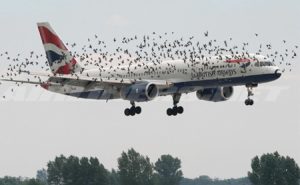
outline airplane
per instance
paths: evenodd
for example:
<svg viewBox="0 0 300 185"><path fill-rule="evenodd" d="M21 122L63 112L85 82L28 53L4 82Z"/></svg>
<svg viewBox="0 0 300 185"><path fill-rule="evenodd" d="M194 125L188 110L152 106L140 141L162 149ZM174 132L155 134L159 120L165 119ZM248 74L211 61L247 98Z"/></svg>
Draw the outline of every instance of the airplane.
<svg viewBox="0 0 300 185"><path fill-rule="evenodd" d="M182 94L195 92L198 99L201 100L215 102L221 102L230 99L234 91L234 86L246 86L248 94L244 104L253 106L254 102L250 97L254 95L253 90L259 84L273 81L280 78L282 72L270 59L264 56L255 54L228 56L222 56L206 57L195 61L175 60L167 60L155 65L152 61L141 65L134 64L107 68L100 68L86 69L81 66L52 28L48 22L38 23L37 24L43 45L46 52L46 57L52 73L45 82L35 82L9 79L5 80L24 83L37 84L49 91L79 98L102 100L122 99L130 102L131 107L124 110L125 116L133 116L142 112L141 106L136 106L136 102L147 102L152 100L159 96L164 96L171 95L173 99L173 108L168 108L166 112L168 116L175 116L184 112L183 106L178 106Z"/></svg>

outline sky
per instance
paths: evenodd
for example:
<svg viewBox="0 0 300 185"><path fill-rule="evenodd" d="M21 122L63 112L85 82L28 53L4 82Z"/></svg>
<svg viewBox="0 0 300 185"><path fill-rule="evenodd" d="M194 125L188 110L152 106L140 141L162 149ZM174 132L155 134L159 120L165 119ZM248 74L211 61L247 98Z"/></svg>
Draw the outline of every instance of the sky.
<svg viewBox="0 0 300 185"><path fill-rule="evenodd" d="M278 80L267 84L261 84L255 91L255 105L251 107L243 105L246 94L246 87L236 87L234 96L228 102L216 103L197 100L195 93L184 95L180 103L185 109L184 114L176 117L166 117L166 109L172 106L172 97L160 97L148 103L138 103L144 109L141 115L133 117L124 117L123 110L130 106L129 102L120 100L113 101L79 100L51 93L39 88L28 86L15 87L15 91L11 94L10 89L14 84L3 83L0 87L0 97L6 95L6 99L0 101L0 176L21 176L34 177L38 169L45 168L48 161L59 155L96 156L107 169L117 168L117 159L123 151L133 148L142 154L148 155L153 163L163 154L170 154L182 160L182 169L185 177L193 178L203 175L220 178L245 177L250 169L251 160L254 156L277 151L283 155L290 155L300 164L300 114L299 58L295 59L292 72L286 73ZM1 27L0 42L0 52L7 51L13 54L28 54L31 50L40 53L44 52L36 26L36 22L49 22L65 42L86 43L88 37L98 34L104 40L111 40L116 37L148 34L154 32L174 32L180 36L202 35L208 30L211 37L220 40L232 37L236 42L263 43L272 43L275 48L283 49L282 40L285 39L291 45L300 44L300 0L294 0L183 0L106 0L66 0L62 1L54 0L12 0L8 1L0 0L0 23ZM2 71L9 64L6 60L0 60ZM254 37L254 33L259 33L259 38Z"/></svg>

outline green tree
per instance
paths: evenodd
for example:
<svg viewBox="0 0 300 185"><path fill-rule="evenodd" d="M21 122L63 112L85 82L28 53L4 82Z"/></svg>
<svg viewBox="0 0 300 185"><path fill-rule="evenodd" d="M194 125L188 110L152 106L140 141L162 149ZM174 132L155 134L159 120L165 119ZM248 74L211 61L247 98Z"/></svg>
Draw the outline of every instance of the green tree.
<svg viewBox="0 0 300 185"><path fill-rule="evenodd" d="M26 180L21 184L24 185L46 185L46 184L36 179L28 179L30 180Z"/></svg>
<svg viewBox="0 0 300 185"><path fill-rule="evenodd" d="M111 172L109 175L109 184L112 185L120 185L120 180L119 175L113 168Z"/></svg>
<svg viewBox="0 0 300 185"><path fill-rule="evenodd" d="M51 185L83 185L81 184L88 185L104 185L108 184L108 173L102 164L100 164L97 158L89 158L84 157L80 159L78 157L72 156L68 157L60 156L61 157L56 157L54 161L50 161L48 164L48 184Z"/></svg>
<svg viewBox="0 0 300 185"><path fill-rule="evenodd" d="M42 169L37 171L36 179L41 182L45 184L47 184L47 170L46 169Z"/></svg>
<svg viewBox="0 0 300 185"><path fill-rule="evenodd" d="M21 185L22 183L22 182L21 178L11 177L6 176L0 179L0 185Z"/></svg>
<svg viewBox="0 0 300 185"><path fill-rule="evenodd" d="M130 149L127 153L123 152L118 160L118 164L120 181L122 185L153 185L153 167L148 157L145 157L136 152L134 149Z"/></svg>
<svg viewBox="0 0 300 185"><path fill-rule="evenodd" d="M248 176L251 182L255 185L298 185L299 183L298 181L300 177L300 171L298 166L294 160L293 158L280 156L278 152L274 152L276 153L262 155L260 158L257 156L253 159L251 164L252 170L252 172L248 172Z"/></svg>
<svg viewBox="0 0 300 185"><path fill-rule="evenodd" d="M204 175L194 179L191 179L183 178L180 184L183 185L252 185L248 178L249 177L234 179L226 179L222 180L215 178L211 178L208 176Z"/></svg>
<svg viewBox="0 0 300 185"><path fill-rule="evenodd" d="M65 177L64 170L67 162L67 158L65 156L61 155L60 157L56 157L54 161L52 161L48 162L48 167L47 171L48 175L48 184L51 185L64 185L64 175Z"/></svg>
<svg viewBox="0 0 300 185"><path fill-rule="evenodd" d="M182 171L180 170L181 166L181 162L178 158L174 158L170 155L162 155L155 164L155 165L154 169L156 170L158 177L157 176L158 184L163 185L179 185L183 175Z"/></svg>

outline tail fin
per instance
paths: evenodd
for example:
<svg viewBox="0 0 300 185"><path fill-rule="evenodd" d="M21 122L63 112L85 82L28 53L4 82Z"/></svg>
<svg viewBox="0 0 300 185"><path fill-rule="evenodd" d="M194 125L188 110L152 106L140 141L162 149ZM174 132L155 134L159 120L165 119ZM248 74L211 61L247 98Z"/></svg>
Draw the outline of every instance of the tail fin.
<svg viewBox="0 0 300 185"><path fill-rule="evenodd" d="M51 69L54 74L69 74L78 72L82 70L82 69L75 59L68 50L64 44L58 36L51 27L49 23L38 23L38 29L45 49L47 58Z"/></svg>

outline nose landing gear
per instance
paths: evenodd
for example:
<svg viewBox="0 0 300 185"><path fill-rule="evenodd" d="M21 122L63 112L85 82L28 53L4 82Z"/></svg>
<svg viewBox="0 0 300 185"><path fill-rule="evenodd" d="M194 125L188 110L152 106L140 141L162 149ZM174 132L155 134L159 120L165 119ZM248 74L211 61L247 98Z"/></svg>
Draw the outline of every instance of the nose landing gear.
<svg viewBox="0 0 300 185"><path fill-rule="evenodd" d="M249 97L254 96L253 89L255 87L257 87L257 85L253 84L251 85L246 85L248 94L247 99L245 101L245 105L248 106L248 105L252 106L254 104L254 100Z"/></svg>
<svg viewBox="0 0 300 185"><path fill-rule="evenodd" d="M245 101L245 105L248 106L248 105L252 106L254 104L254 100L250 99L246 99Z"/></svg>

